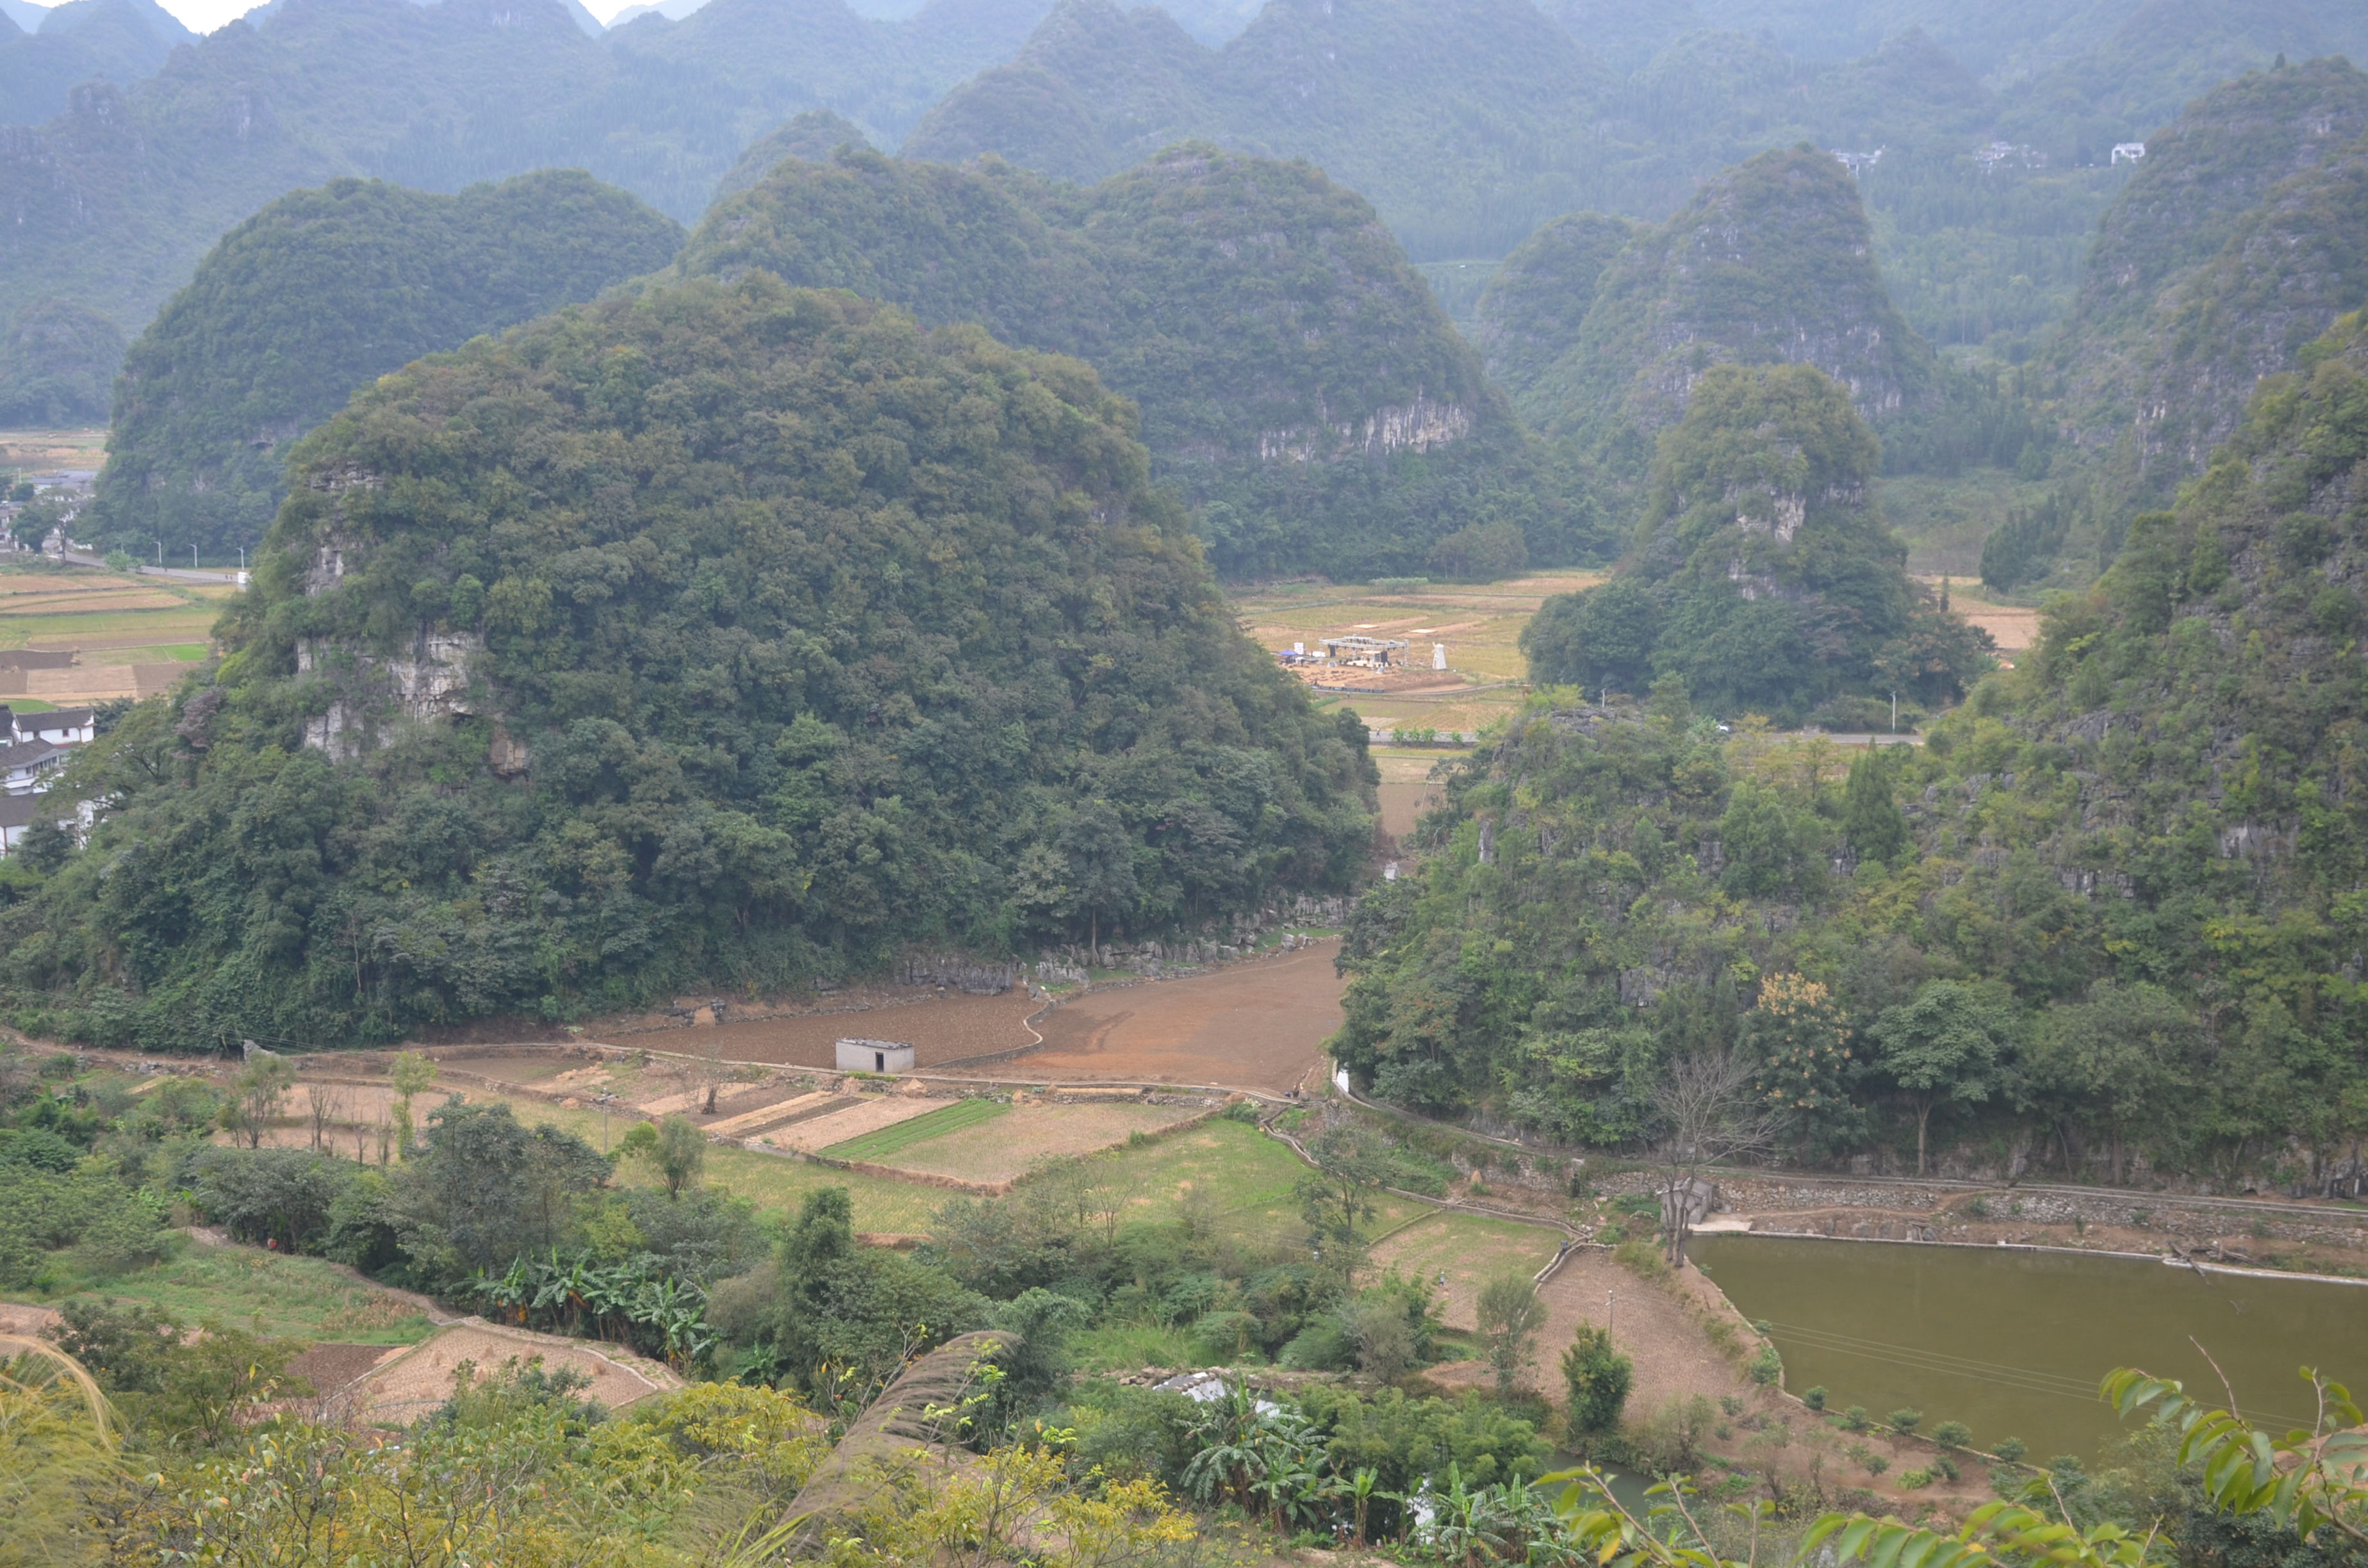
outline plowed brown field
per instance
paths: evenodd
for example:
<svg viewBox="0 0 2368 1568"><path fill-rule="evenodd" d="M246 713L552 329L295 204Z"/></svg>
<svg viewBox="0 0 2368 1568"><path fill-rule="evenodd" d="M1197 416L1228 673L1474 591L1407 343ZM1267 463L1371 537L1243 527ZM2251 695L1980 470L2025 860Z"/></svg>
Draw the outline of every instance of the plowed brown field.
<svg viewBox="0 0 2368 1568"><path fill-rule="evenodd" d="M962 995L851 1011L729 1022L632 1037L631 1043L657 1051L699 1055L715 1054L724 1061L826 1068L835 1066L835 1043L840 1037L884 1040L915 1044L916 1069L927 1071L949 1061L1023 1048L1035 1039L1024 1021L1042 1005L1022 989L994 996Z"/></svg>
<svg viewBox="0 0 2368 1568"><path fill-rule="evenodd" d="M1338 941L1326 941L1283 957L1222 968L1208 974L1091 993L1059 1006L1036 1026L1045 1036L1045 1045L996 1069L1031 1079L1152 1082L1286 1091L1324 1068L1323 1042L1341 1025L1343 981L1332 971Z"/></svg>

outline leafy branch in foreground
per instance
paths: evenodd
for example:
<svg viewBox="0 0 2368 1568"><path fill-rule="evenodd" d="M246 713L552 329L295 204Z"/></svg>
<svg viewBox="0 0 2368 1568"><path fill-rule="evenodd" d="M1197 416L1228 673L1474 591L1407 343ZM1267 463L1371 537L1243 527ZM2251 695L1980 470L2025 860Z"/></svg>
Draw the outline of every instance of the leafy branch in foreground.
<svg viewBox="0 0 2368 1568"><path fill-rule="evenodd" d="M2277 1438L2259 1430L2229 1408L2213 1408L2187 1394L2181 1383L2123 1369L2105 1379L2102 1393L2123 1416L2146 1412L2179 1433L2178 1462L2196 1467L2211 1505L2225 1514L2262 1514L2306 1540L2324 1527L2368 1546L2368 1434L2362 1431L2364 1417L2345 1386L2305 1369L2317 1397L2314 1427Z"/></svg>

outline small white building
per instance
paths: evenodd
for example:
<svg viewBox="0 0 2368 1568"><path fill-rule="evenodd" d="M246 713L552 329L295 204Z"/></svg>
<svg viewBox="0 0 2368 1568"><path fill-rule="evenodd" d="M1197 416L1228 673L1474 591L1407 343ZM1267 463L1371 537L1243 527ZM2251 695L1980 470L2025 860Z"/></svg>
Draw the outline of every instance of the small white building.
<svg viewBox="0 0 2368 1568"><path fill-rule="evenodd" d="M2135 164L2146 157L2146 150L2144 142L2131 142L2117 144L2112 149L2111 161L2114 165L2125 161Z"/></svg>
<svg viewBox="0 0 2368 1568"><path fill-rule="evenodd" d="M95 710L86 706L36 712L21 712L10 710L11 727L17 744L44 743L61 746L90 744L95 738Z"/></svg>
<svg viewBox="0 0 2368 1568"><path fill-rule="evenodd" d="M912 1044L864 1039L844 1038L836 1042L837 1066L841 1071L888 1074L905 1073L914 1069L916 1050Z"/></svg>

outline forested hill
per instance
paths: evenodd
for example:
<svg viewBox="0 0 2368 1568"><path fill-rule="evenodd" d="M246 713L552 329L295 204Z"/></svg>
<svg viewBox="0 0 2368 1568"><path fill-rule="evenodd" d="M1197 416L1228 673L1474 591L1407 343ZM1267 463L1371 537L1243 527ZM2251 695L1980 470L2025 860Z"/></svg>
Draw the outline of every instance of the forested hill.
<svg viewBox="0 0 2368 1568"><path fill-rule="evenodd" d="M2077 311L2052 356L2066 384L2067 415L2081 446L2101 468L2109 510L2166 501L2180 482L2194 475L2235 427L2259 377L2282 370L2340 313L2368 302L2368 77L2340 58L2249 74L2203 97L2147 144L2146 158L2102 222Z"/></svg>
<svg viewBox="0 0 2368 1568"><path fill-rule="evenodd" d="M1522 347L1496 359L1520 412L1543 431L1578 436L1589 448L1627 449L1634 465L1649 461L1654 437L1682 417L1693 381L1710 363L1811 363L1848 388L1861 414L1874 421L1938 405L1941 387L1933 352L1899 317L1875 266L1868 223L1850 172L1825 152L1805 148L1763 153L1715 179L1666 224L1636 233L1605 260L1615 228L1584 213L1552 225L1508 261L1479 306L1482 340Z"/></svg>
<svg viewBox="0 0 2368 1568"><path fill-rule="evenodd" d="M1392 1096L1436 1108L1476 1101L1565 1137L1611 1142L1648 1135L1655 1113L1639 1088L1670 1052L1736 1045L1783 1116L1790 1150L1807 1158L1875 1152L1895 1169L1912 1165L1919 1119L1966 1162L2123 1178L2148 1165L2233 1183L2257 1171L2305 1185L2368 1133L2368 1026L2361 971L2368 925L2357 891L2368 871L2367 707L2356 664L2368 554L2368 324L2355 314L2258 392L2241 426L2172 512L2140 517L2109 575L2049 613L2041 647L1932 728L1927 745L1857 754L1717 733L1668 689L1647 709L1605 712L1554 693L1448 784L1449 806L1422 827L1419 867L1364 899L1347 951L1352 984L1342 1059Z"/></svg>
<svg viewBox="0 0 2368 1568"><path fill-rule="evenodd" d="M340 409L357 389L417 358L598 294L605 287L664 267L684 238L674 221L579 172L546 172L441 197L380 182L347 180L278 199L226 237L131 348L124 367L91 528L99 544L138 550L157 540L176 554L193 545L217 559L259 540L284 494L280 472L290 444Z"/></svg>
<svg viewBox="0 0 2368 1568"><path fill-rule="evenodd" d="M257 19L236 21L172 54L154 74L126 86L76 77L62 112L21 95L0 102L23 110L1 166L0 311L54 297L102 314L124 339L134 337L221 236L275 199L343 176L378 177L441 192L542 168L582 167L687 223L705 209L716 182L745 147L800 111L828 106L893 142L947 87L1016 50L1042 13L1042 0L937 0L901 22L859 17L840 0L714 0L680 23L646 16L603 38L588 37L562 0L285 0Z"/></svg>
<svg viewBox="0 0 2368 1568"><path fill-rule="evenodd" d="M108 802L90 845L2 918L15 1015L71 1036L208 1051L239 1039L351 1042L504 1010L563 1017L702 987L775 987L866 970L916 941L1003 950L1028 939L1166 929L1354 880L1372 840L1362 728L1313 712L1301 688L1240 634L1131 430L1132 413L1077 362L1006 348L973 326L926 334L896 309L757 277L733 286L706 279L574 309L383 378L297 449L293 492L222 636L231 652L211 679L135 710L65 785Z"/></svg>
<svg viewBox="0 0 2368 1568"><path fill-rule="evenodd" d="M1684 418L1659 438L1634 548L1606 585L1548 599L1521 635L1533 681L1636 694L1674 681L1723 718L1753 712L1838 731L1877 728L1894 693L1914 705L1952 702L1985 665L1986 642L1905 575L1907 551L1886 525L1873 494L1879 443L1842 388L1811 365L1746 366L1712 365L1692 380Z"/></svg>
<svg viewBox="0 0 2368 1568"><path fill-rule="evenodd" d="M801 285L842 288L899 303L931 323L978 321L1007 340L1083 358L1142 408L1143 434L1161 477L1178 483L1198 506L1213 559L1225 573L1313 569L1349 575L1426 571L1440 540L1479 529L1500 552L1565 561L1600 551L1594 517L1559 506L1521 431L1368 203L1312 168L1184 145L1089 188L1049 182L993 161L962 170L847 148L827 163L785 160L751 189L718 204L687 244L679 267L686 274L734 277L762 268Z"/></svg>
<svg viewBox="0 0 2368 1568"><path fill-rule="evenodd" d="M63 111L71 86L97 76L126 85L159 70L176 45L192 40L195 36L153 0L93 0L64 14L45 17L38 32L28 32L0 15L0 124L27 124L45 121Z"/></svg>

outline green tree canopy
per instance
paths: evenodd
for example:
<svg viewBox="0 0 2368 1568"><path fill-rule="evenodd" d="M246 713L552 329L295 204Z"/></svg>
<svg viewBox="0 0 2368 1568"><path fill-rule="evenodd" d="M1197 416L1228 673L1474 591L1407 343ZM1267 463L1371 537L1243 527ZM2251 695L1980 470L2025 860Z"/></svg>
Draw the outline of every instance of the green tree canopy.
<svg viewBox="0 0 2368 1568"><path fill-rule="evenodd" d="M77 1032L207 1049L222 1040L384 1040L417 1023L518 1008L555 1017L700 983L778 985L880 964L912 941L1010 944L1205 922L1293 890L1349 887L1370 844L1371 760L1234 626L1171 500L1152 486L1128 408L1076 362L1008 350L973 327L926 334L899 311L754 277L734 286L704 280L576 309L381 380L299 449L291 495L222 636L231 652L211 684L135 711L88 756L92 790L110 799L92 843L20 906L15 984ZM1072 856L1096 880L1043 903Z"/></svg>

